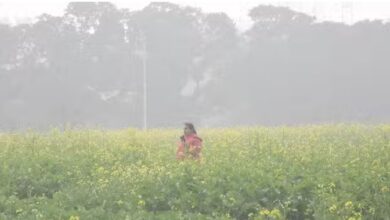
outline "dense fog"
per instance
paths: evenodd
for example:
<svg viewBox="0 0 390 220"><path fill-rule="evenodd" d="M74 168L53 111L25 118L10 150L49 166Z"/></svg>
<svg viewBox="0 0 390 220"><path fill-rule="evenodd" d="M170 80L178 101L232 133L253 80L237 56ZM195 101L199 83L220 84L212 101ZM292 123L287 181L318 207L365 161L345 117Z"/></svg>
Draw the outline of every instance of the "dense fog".
<svg viewBox="0 0 390 220"><path fill-rule="evenodd" d="M204 13L199 9L160 2L150 4L142 10L136 11L120 8L110 3L69 3L63 16L41 15L36 23L13 26L0 23L0 131L15 130L28 128L41 129L66 126L77 127L101 127L105 128L144 127L145 121L149 128L182 126L183 122L190 121L201 127L248 125L287 125L350 122L373 123L390 123L390 24L382 21L361 21L352 25L333 22L318 22L314 17L283 7L259 5L248 12L254 23L250 29L244 32L239 31L233 20L223 13Z"/></svg>

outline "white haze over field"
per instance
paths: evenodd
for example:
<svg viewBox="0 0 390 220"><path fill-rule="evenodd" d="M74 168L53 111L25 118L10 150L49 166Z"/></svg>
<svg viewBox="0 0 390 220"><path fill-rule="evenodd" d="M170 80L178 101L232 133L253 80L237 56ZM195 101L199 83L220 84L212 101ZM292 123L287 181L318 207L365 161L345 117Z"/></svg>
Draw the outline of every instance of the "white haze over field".
<svg viewBox="0 0 390 220"><path fill-rule="evenodd" d="M267 0L265 1L253 0L169 0L169 2L185 6L190 6L200 8L205 12L225 12L234 20L240 30L248 30L253 23L247 15L250 9L260 4L279 6L287 6L296 11L303 12L310 15L316 16L319 21L330 21L343 22L348 24L352 24L358 21L365 20L374 20L378 19L388 21L390 17L390 1L337 1L333 0L327 1L312 0L308 1L287 1ZM18 0L14 1L0 1L0 21L14 25L20 23L32 22L36 16L46 13L53 15L61 16L69 1L59 0L61 1L53 1L43 0L37 1ZM120 8L127 8L131 10L140 10L152 2L148 0L135 0L127 1L121 0L111 1Z"/></svg>
<svg viewBox="0 0 390 220"><path fill-rule="evenodd" d="M247 125L285 125L356 122L363 123L390 123L390 67L388 58L390 53L390 1L344 1L200 0L166 0L158 2L143 0L95 2L47 1L0 1L0 130L17 130L27 128L43 129L65 125L109 128L140 127L147 128L176 127L184 121L192 122L201 127L217 127Z"/></svg>

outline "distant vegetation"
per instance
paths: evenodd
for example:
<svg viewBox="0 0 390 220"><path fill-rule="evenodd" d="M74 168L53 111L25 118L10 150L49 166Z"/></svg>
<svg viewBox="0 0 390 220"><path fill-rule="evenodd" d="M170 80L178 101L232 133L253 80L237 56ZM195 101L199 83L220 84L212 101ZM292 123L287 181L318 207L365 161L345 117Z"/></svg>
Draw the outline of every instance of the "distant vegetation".
<svg viewBox="0 0 390 220"><path fill-rule="evenodd" d="M318 22L311 16L285 8L261 5L248 12L255 24L247 31L241 34L231 19L224 13L205 13L196 8L184 7L169 3L153 3L138 12L119 8L109 3L70 3L63 16L59 17L43 14L34 25L25 24L12 27L5 24L0 24L0 129L6 130L32 127L37 129L67 124L92 127L101 126L107 128L142 127L143 77L143 62L145 57L148 89L148 119L150 127L176 126L178 122L191 121L202 126L251 125L256 124L271 125L334 122L390 122L390 67L388 58L390 53L390 24L379 21L362 21L350 26L341 23Z"/></svg>

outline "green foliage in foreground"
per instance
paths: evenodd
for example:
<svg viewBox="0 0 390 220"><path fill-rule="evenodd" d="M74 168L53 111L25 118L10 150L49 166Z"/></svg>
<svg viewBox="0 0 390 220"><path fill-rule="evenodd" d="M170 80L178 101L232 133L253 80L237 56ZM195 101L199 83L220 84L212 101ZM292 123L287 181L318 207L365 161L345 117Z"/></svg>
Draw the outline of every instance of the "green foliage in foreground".
<svg viewBox="0 0 390 220"><path fill-rule="evenodd" d="M131 129L119 131L81 130L52 131L48 133L38 133L0 134L0 219L70 219L74 220L97 219L284 219L390 219L390 125L371 126L361 125L325 125L297 127L206 129L199 132L204 141L203 159L200 163L192 161L179 162L175 160L176 142L180 134L180 130L153 130L146 132Z"/></svg>

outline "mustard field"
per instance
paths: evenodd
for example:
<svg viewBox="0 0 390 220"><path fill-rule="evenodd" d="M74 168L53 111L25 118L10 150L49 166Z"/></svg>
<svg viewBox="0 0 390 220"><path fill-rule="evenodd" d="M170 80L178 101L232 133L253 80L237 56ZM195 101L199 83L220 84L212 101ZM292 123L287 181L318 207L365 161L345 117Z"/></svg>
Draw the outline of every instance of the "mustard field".
<svg viewBox="0 0 390 220"><path fill-rule="evenodd" d="M292 127L252 127L208 129L199 129L199 135L203 140L202 159L198 161L189 160L179 161L175 159L176 146L182 131L173 129L160 129L144 131L135 129L117 130L54 130L47 132L0 133L0 220L19 219L23 220L38 219L92 220L99 219L127 219L131 220L158 219L247 219L251 220L270 219L376 219L390 219L390 125L335 124Z"/></svg>

